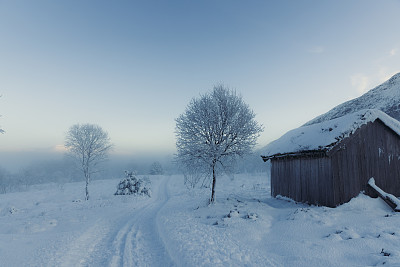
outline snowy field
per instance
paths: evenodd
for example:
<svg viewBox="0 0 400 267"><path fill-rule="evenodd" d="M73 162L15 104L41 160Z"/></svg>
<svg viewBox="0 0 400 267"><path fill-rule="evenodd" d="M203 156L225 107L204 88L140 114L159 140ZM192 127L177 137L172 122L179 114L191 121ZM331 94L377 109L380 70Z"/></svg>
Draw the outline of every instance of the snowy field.
<svg viewBox="0 0 400 267"><path fill-rule="evenodd" d="M298 204L284 199L274 199L269 196L269 182L266 174L235 175L233 180L227 177L218 179L216 189L216 203L208 207L207 202L210 193L208 189L187 190L183 185L183 176L150 176L153 197L113 196L119 180L103 180L93 181L90 186L91 199L84 202L84 183L50 184L32 187L29 191L0 195L0 266L382 266L400 266L400 214L394 213L381 199L373 199L361 194L350 202L335 209Z"/></svg>

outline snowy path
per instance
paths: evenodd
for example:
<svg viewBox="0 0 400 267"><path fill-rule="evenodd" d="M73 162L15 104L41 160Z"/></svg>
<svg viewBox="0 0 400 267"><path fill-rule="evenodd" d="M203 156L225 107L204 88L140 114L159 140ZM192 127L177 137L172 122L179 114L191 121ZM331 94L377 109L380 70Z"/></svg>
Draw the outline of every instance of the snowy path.
<svg viewBox="0 0 400 267"><path fill-rule="evenodd" d="M169 198L167 187L168 181L168 177L163 177L157 188L153 189L154 195L140 207L128 212L119 212L113 215L118 218L108 218L100 217L96 223L77 237L70 240L68 245L58 250L50 262L50 265L63 266L108 266L112 267L127 266L173 266L174 264L165 247L162 239L159 234L158 219L158 214L163 207L167 202Z"/></svg>
<svg viewBox="0 0 400 267"><path fill-rule="evenodd" d="M159 187L157 198L155 201L138 210L132 218L116 235L113 244L113 256L109 265L113 267L122 266L172 266L173 263L168 253L160 236L157 221L157 216L159 212L168 200L167 184L168 180L164 178Z"/></svg>

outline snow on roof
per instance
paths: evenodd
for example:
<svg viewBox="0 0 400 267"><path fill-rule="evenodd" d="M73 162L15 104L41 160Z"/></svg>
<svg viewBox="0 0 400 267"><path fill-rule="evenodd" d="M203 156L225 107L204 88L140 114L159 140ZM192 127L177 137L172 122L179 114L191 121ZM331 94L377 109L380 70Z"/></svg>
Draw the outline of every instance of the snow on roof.
<svg viewBox="0 0 400 267"><path fill-rule="evenodd" d="M380 119L383 123L394 131L400 136L400 122L381 111L376 109L365 109L335 119L294 129L288 132L278 139L270 143L262 149L262 156L268 157L273 155L299 152L304 151L330 149L338 142L349 136L362 126L370 122L374 122L376 119Z"/></svg>

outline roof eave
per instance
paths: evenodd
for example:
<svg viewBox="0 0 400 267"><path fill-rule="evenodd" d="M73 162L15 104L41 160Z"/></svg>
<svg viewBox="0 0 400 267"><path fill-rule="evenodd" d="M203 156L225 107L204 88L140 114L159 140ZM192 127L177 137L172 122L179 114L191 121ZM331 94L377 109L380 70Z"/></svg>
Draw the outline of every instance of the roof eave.
<svg viewBox="0 0 400 267"><path fill-rule="evenodd" d="M263 160L265 162L272 159L294 158L301 157L323 157L327 155L328 148L325 147L320 149L314 150L305 150L296 152L284 153L280 153L268 156L261 156L261 157Z"/></svg>

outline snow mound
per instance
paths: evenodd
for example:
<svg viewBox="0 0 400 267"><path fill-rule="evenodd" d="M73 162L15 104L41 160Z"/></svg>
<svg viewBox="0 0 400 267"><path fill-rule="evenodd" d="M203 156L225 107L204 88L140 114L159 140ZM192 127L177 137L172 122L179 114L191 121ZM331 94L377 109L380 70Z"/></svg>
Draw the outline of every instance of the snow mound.
<svg viewBox="0 0 400 267"><path fill-rule="evenodd" d="M370 122L373 122L378 119L382 121L387 126L400 135L400 122L394 119L380 110L372 109L366 109L334 119L315 124L300 127L288 132L278 139L272 142L262 149L262 155L267 157L272 155L289 153L313 150L328 150L345 138L351 135L362 126Z"/></svg>

